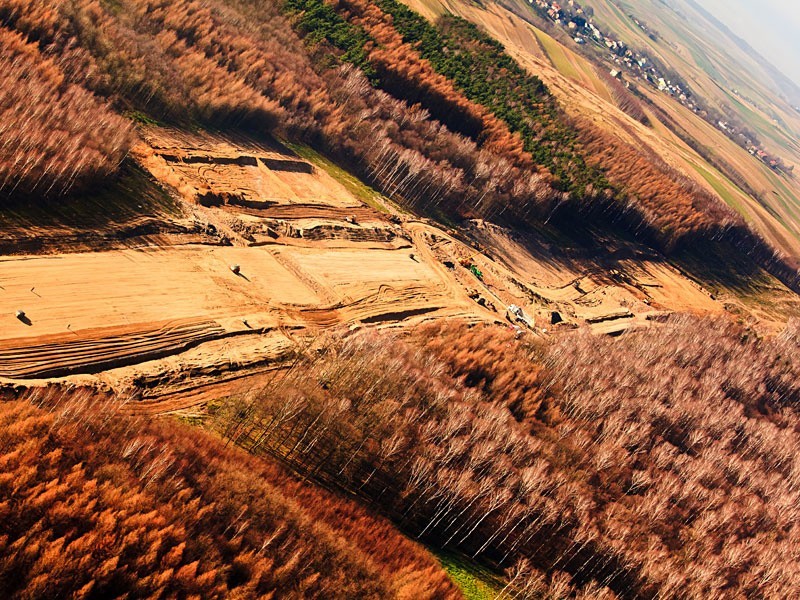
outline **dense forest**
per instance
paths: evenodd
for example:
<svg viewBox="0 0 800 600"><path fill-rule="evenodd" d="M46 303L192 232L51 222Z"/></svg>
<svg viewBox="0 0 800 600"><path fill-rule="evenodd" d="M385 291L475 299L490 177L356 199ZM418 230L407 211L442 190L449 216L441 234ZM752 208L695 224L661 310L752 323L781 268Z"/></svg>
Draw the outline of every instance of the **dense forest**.
<svg viewBox="0 0 800 600"><path fill-rule="evenodd" d="M586 334L563 337L552 343L527 342L500 328L445 324L422 326L405 340L388 333L367 333L325 342L322 350L264 388L221 408L216 415L217 430L254 454L278 457L305 476L360 496L411 533L441 547L452 548L509 569L509 576L528 598L565 583L564 596L638 598L789 597L797 587L800 474L798 423L800 400L800 339L796 322L777 338L766 340L726 320L675 317L658 329L628 334L619 340Z"/></svg>
<svg viewBox="0 0 800 600"><path fill-rule="evenodd" d="M353 502L296 479L279 465L252 457L199 430L172 420L147 422L117 414L118 402L90 391L39 394L21 401L0 402L0 589L4 598L214 597L219 598L460 598L460 594L428 551L397 532L389 523Z"/></svg>
<svg viewBox="0 0 800 600"><path fill-rule="evenodd" d="M790 598L800 585L800 323L769 339L730 319L670 316L650 329L611 339L576 330L546 341L496 324L428 323L404 333L358 329L321 335L252 390L213 402L207 415L191 425L172 417L144 420L128 416L123 402L95 390L8 391L0 404L0 588L3 597L460 598L461 594L426 546L482 563L505 577L504 595L521 598ZM526 71L478 27L449 15L432 24L393 0L2 0L0 18L0 208L72 201L99 186L107 190L132 167L139 125L236 132L306 144L366 181L408 211L454 224L476 216L520 228L558 228L560 236L632 236L667 254L713 251L726 267L750 258L799 290L797 263L774 252L738 215L658 157L585 120L570 117L538 77Z"/></svg>
<svg viewBox="0 0 800 600"><path fill-rule="evenodd" d="M657 328L612 339L579 332L542 343L494 326L470 326L456 322L423 325L406 335L373 331L317 338L316 346L247 394L214 404L205 432L170 417L146 421L125 415L124 402L92 390L45 389L0 403L0 515L0 587L6 597L108 597L127 593L142 596L457 598L461 595L428 552L390 524L435 548L462 553L506 573L506 594L522 598L789 598L796 589L800 514L800 414L800 333L797 322L770 340L727 320L679 316Z"/></svg>
<svg viewBox="0 0 800 600"><path fill-rule="evenodd" d="M657 328L611 340L581 332L546 343L519 338L508 329L450 324L426 325L405 336L371 331L330 339L251 393L216 405L205 432L171 419L143 422L114 412L115 401L77 392L10 400L0 405L0 588L10 597L117 596L457 598L461 595L429 552L405 535L486 563L507 575L507 593L521 597L621 598L786 597L799 588L797 539L800 534L800 331L796 322L772 340L727 321L675 316ZM797 264L776 254L734 212L655 156L586 121L570 118L541 81L521 67L478 27L450 16L433 25L394 0L2 0L0 9L0 204L61 200L114 180L137 140L136 123L230 130L306 143L345 166L411 211L452 221L476 216L527 226L624 230L666 252L727 243L734 264L745 254L797 288Z"/></svg>
<svg viewBox="0 0 800 600"><path fill-rule="evenodd" d="M67 82L63 74L53 61L42 56L37 46L27 42L17 33L0 28L0 44L4 50L0 58L0 179L0 194L38 195L42 196L62 194L70 190L76 191L85 185L114 173L125 155L132 140L132 127L127 120L117 115L84 88Z"/></svg>

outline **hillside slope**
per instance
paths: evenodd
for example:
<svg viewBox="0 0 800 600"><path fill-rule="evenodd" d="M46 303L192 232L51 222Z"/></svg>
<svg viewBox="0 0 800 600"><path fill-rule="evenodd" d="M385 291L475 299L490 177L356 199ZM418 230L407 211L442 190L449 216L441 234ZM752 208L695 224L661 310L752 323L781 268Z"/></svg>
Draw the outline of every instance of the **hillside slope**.
<svg viewBox="0 0 800 600"><path fill-rule="evenodd" d="M0 323L0 523L0 597L26 597L457 598L477 590L491 598L664 599L743 597L791 598L797 586L798 485L800 265L792 202L766 203L758 184L794 185L791 174L760 162L686 102L646 85L630 86L546 22L533 24L529 5L427 1L363 0L9 0L0 3L0 64Z"/></svg>
<svg viewBox="0 0 800 600"><path fill-rule="evenodd" d="M36 399L40 409L23 400L0 402L0 444L4 469L0 485L2 521L0 528L0 589L6 598L80 597L97 598L125 595L140 597L182 596L253 598L260 597L460 598L459 594L430 554L357 504L295 479L276 463L253 458L211 436L174 421L152 422L120 417L108 420L116 402L86 390Z"/></svg>
<svg viewBox="0 0 800 600"><path fill-rule="evenodd" d="M608 99L584 75L587 69L620 70L622 79L633 85L637 95L641 95L655 130L644 131L634 123L627 123L625 129L636 128L638 138L695 181L739 212L778 248L796 257L800 248L797 228L800 185L791 170L800 160L798 137L800 115L786 94L787 82L765 61L735 37L719 21L692 2L618 2L602 0L576 4L594 12L591 19L603 34L664 67L662 73L667 79L672 74L689 95L688 103L657 89L657 81L646 82L639 67L630 68L603 44L590 43L582 46L575 43L569 29L554 22L523 1L489 3L483 7L459 2L414 2L410 4L435 19L446 11L461 15L485 27L505 44L518 60L543 77L555 91L561 90L561 101L576 114L592 114L613 131L620 126L606 117ZM772 168L768 163L774 159L784 163L787 169ZM556 68L556 74L541 62L542 58ZM586 99L587 86L592 98Z"/></svg>
<svg viewBox="0 0 800 600"><path fill-rule="evenodd" d="M57 57L68 83L82 86L143 120L163 120L179 125L244 126L312 143L337 157L383 190L419 210L461 218L474 215L491 218L504 214L532 225L557 209L575 220L595 223L598 215L667 251L721 238L791 285L798 274L794 262L777 258L735 213L654 153L645 156L628 140L617 138L586 120L568 116L537 77L528 75L494 43L457 21L438 31L413 18L399 17L399 3L327 5L319 0L276 5L265 1L200 7L189 0L166 7L141 0L129 0L125 12L88 1L77 5L58 4L54 11L37 1L10 5L0 13L1 21L35 41L48 56ZM391 115L416 102L423 111L397 128ZM462 77L468 65L479 66L484 74L505 69L511 78ZM240 15L254 9L262 21L249 28L238 28ZM447 45L463 46L466 54L440 55ZM492 99L490 89L506 88ZM302 45L288 24L306 41ZM164 31L150 40L153 29Z"/></svg>

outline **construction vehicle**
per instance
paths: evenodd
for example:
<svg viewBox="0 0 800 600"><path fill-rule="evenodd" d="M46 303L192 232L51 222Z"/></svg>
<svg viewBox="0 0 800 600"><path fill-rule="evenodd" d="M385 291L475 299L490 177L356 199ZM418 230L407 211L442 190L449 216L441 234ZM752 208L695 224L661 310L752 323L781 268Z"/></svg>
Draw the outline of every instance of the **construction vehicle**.
<svg viewBox="0 0 800 600"><path fill-rule="evenodd" d="M513 304L507 307L506 318L512 323L519 323L530 329L534 329L534 322L533 318L526 314L521 307Z"/></svg>

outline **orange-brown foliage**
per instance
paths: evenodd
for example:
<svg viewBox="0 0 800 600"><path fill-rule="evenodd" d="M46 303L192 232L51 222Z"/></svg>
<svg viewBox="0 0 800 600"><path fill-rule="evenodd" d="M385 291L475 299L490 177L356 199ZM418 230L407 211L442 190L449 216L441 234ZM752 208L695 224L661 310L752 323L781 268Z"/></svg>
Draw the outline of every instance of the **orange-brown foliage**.
<svg viewBox="0 0 800 600"><path fill-rule="evenodd" d="M663 247L669 248L703 237L709 238L730 227L743 225L743 220L739 215L670 167L654 153L643 146L635 147L592 124L579 123L580 138L587 155L592 163L603 166L610 182L625 190L634 225L642 228Z"/></svg>
<svg viewBox="0 0 800 600"><path fill-rule="evenodd" d="M425 210L445 211L461 215L497 213L510 206L509 199L517 198L516 205L539 211L554 197L545 175L513 166L499 151L479 148L475 141L447 130L426 111L414 108L368 85L361 74L352 68L317 68L275 2L264 0L232 0L163 2L155 0L120 0L114 10L96 0L63 0L53 3L42 0L12 0L0 9L0 22L24 32L60 64L70 80L114 101L122 108L136 108L156 118L181 123L196 121L216 126L247 126L254 131L275 132L292 138L309 140L346 162L381 189ZM440 78L439 84L452 97L452 85ZM482 115L478 106L467 106Z"/></svg>
<svg viewBox="0 0 800 600"><path fill-rule="evenodd" d="M460 596L434 559L421 547L399 534L391 525L350 501L296 480L276 464L259 460L210 436L173 421L142 423L87 407L99 401L92 393L71 396L54 410L41 410L24 401L0 403L0 593L4 598L111 597L231 597L456 598Z"/></svg>
<svg viewBox="0 0 800 600"><path fill-rule="evenodd" d="M433 116L451 129L483 144L518 166L529 169L536 169L531 157L524 152L522 141L519 136L511 133L506 125L482 106L467 99L462 92L458 91L452 81L439 74L407 44L392 26L391 18L376 6L363 0L339 0L337 5L352 15L353 22L363 27L377 43L368 56L382 78L382 85L390 87L394 96L413 103L419 102L431 111Z"/></svg>
<svg viewBox="0 0 800 600"><path fill-rule="evenodd" d="M127 121L111 112L97 99L83 88L67 83L62 72L54 62L43 57L35 45L27 43L19 34L0 27L0 45L4 51L0 55L0 195L21 194L58 194L115 172L126 153L132 138L131 128Z"/></svg>
<svg viewBox="0 0 800 600"><path fill-rule="evenodd" d="M47 58L41 69L61 71L66 79L57 95L64 109L92 101L76 84L111 102L118 110L133 110L177 124L202 124L218 127L246 127L253 133L273 133L312 144L344 163L382 191L419 210L458 217L511 218L517 221L561 220L556 207L566 208L566 226L573 226L573 219L621 223L665 251L722 238L735 252L746 253L789 285L800 289L798 265L779 256L720 201L685 178L643 147L636 147L586 121L572 121L553 103L547 105L547 118L558 122L557 132L542 133L541 145L565 144L573 167L583 174L586 161L605 175L592 178L581 197L569 198L552 188L552 177L524 151L520 137L486 108L468 100L452 81L438 73L395 31L391 18L374 5L360 0L340 0L335 9L379 42L368 47L370 64L380 73L384 90L375 89L354 66L337 66L336 51L322 43L309 50L297 36L275 0L119 0L111 4L94 0L9 0L0 5L0 24L23 33ZM87 180L110 172L125 149L124 124L105 113L93 115L95 127L86 129L89 112L59 117L51 117L71 124L65 133L50 123L35 127L24 144L19 133L9 137L20 150L0 164L0 178L21 190L67 187L81 174ZM23 101L19 90L6 98L6 107ZM47 89L53 83L19 85ZM21 77L11 69L9 83ZM604 189L604 177L615 189Z"/></svg>

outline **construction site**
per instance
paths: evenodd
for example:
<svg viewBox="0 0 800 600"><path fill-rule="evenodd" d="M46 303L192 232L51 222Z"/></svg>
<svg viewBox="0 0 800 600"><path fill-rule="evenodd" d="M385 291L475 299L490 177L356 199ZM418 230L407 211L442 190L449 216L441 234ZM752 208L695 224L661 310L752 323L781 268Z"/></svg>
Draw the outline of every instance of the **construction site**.
<svg viewBox="0 0 800 600"><path fill-rule="evenodd" d="M47 244L19 244L23 251L0 255L0 382L9 386L39 386L55 382L101 388L135 398L128 409L138 412L194 411L210 400L248 386L247 380L276 368L328 331L346 331L364 327L410 328L433 319L454 318L516 329L518 335L549 336L587 327L599 334L618 335L629 329L656 326L660 317L672 311L712 314L747 309L734 297L718 297L652 251L629 245L599 262L584 253L482 221L473 221L457 232L410 214L324 161L304 158L281 144L147 128L133 156L145 173L169 192L177 208L171 214L155 212L145 218L157 228L117 224L126 235L98 235L97 239L55 227L37 232ZM13 247L15 229L7 228L1 247Z"/></svg>

